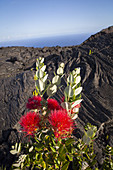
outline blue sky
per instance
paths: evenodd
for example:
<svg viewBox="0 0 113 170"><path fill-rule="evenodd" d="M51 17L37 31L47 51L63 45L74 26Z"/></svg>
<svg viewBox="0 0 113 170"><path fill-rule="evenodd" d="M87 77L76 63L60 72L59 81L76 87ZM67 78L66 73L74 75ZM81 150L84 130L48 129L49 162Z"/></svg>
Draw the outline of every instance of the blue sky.
<svg viewBox="0 0 113 170"><path fill-rule="evenodd" d="M0 42L11 40L25 39L30 38L35 38L48 36L65 35L71 34L90 33L95 33L99 31L104 28L106 28L109 26L113 25L113 0L0 0Z"/></svg>

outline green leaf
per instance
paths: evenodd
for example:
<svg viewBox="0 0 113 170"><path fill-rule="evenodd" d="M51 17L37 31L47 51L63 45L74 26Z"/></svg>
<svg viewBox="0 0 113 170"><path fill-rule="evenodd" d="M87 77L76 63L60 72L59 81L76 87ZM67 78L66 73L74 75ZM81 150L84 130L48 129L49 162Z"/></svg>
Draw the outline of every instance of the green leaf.
<svg viewBox="0 0 113 170"><path fill-rule="evenodd" d="M46 65L44 65L41 69L42 72L44 72L46 68Z"/></svg>
<svg viewBox="0 0 113 170"><path fill-rule="evenodd" d="M93 130L89 129L87 132L87 135L90 137L92 137L94 133Z"/></svg>
<svg viewBox="0 0 113 170"><path fill-rule="evenodd" d="M39 85L38 85L41 93L43 91L45 87L45 83L40 79L38 80L37 81Z"/></svg>
<svg viewBox="0 0 113 170"><path fill-rule="evenodd" d="M56 146L55 139L53 138L51 138L52 141L54 146Z"/></svg>
<svg viewBox="0 0 113 170"><path fill-rule="evenodd" d="M44 82L47 80L48 74L46 74L42 79L43 83Z"/></svg>
<svg viewBox="0 0 113 170"><path fill-rule="evenodd" d="M21 169L23 169L24 165L23 161L21 164Z"/></svg>
<svg viewBox="0 0 113 170"><path fill-rule="evenodd" d="M15 148L13 144L12 147L13 151Z"/></svg>
<svg viewBox="0 0 113 170"><path fill-rule="evenodd" d="M76 74L80 74L80 67L79 67L75 69L76 73Z"/></svg>
<svg viewBox="0 0 113 170"><path fill-rule="evenodd" d="M63 163L62 170L67 170L69 166L70 162L68 161L66 161Z"/></svg>
<svg viewBox="0 0 113 170"><path fill-rule="evenodd" d="M66 155L67 150L66 147L62 144L61 144L58 150L59 152L59 156L63 157L61 156L65 155L64 158Z"/></svg>
<svg viewBox="0 0 113 170"><path fill-rule="evenodd" d="M19 167L20 165L20 163L16 163L12 165L15 167Z"/></svg>
<svg viewBox="0 0 113 170"><path fill-rule="evenodd" d="M68 154L67 156L69 160L69 161L73 161L73 155Z"/></svg>
<svg viewBox="0 0 113 170"><path fill-rule="evenodd" d="M94 126L90 128L94 131L93 132L97 133L95 132L97 132L97 128L98 127Z"/></svg>
<svg viewBox="0 0 113 170"><path fill-rule="evenodd" d="M98 162L94 159L91 164L91 166L93 166ZM93 158L92 157L92 159L93 159Z"/></svg>
<svg viewBox="0 0 113 170"><path fill-rule="evenodd" d="M66 157L66 155L61 153L60 155L59 153L58 160L58 161L62 162L65 161Z"/></svg>
<svg viewBox="0 0 113 170"><path fill-rule="evenodd" d="M36 63L36 67L39 67L39 60L37 59Z"/></svg>
<svg viewBox="0 0 113 170"><path fill-rule="evenodd" d="M15 145L15 150L17 150L18 144L17 142Z"/></svg>
<svg viewBox="0 0 113 170"><path fill-rule="evenodd" d="M67 79L67 82L71 84L74 82L74 78L72 74L70 74Z"/></svg>
<svg viewBox="0 0 113 170"><path fill-rule="evenodd" d="M93 54L92 53L91 49L90 51L89 49L89 55Z"/></svg>
<svg viewBox="0 0 113 170"><path fill-rule="evenodd" d="M18 154L21 150L21 143L19 143L18 150Z"/></svg>
<svg viewBox="0 0 113 170"><path fill-rule="evenodd" d="M82 164L82 169L84 170L88 167L89 167L88 163L85 161L83 161Z"/></svg>
<svg viewBox="0 0 113 170"><path fill-rule="evenodd" d="M81 79L81 78L82 77L78 76L74 79L76 79L74 83L75 83L72 88L75 89L76 86L80 83Z"/></svg>
<svg viewBox="0 0 113 170"><path fill-rule="evenodd" d="M76 115L71 116L73 120L77 119L78 118L78 114L74 114Z"/></svg>
<svg viewBox="0 0 113 170"><path fill-rule="evenodd" d="M50 96L54 95L55 92L56 94L57 90L57 86L53 84L52 84L48 87L47 92L48 96Z"/></svg>
<svg viewBox="0 0 113 170"><path fill-rule="evenodd" d="M64 92L69 98L73 96L74 92L73 94L73 90L71 86L67 86L64 91Z"/></svg>
<svg viewBox="0 0 113 170"><path fill-rule="evenodd" d="M77 75L75 70L73 70L72 73L75 78Z"/></svg>
<svg viewBox="0 0 113 170"><path fill-rule="evenodd" d="M42 163L42 168L43 166L44 170L46 169L46 164L44 160Z"/></svg>
<svg viewBox="0 0 113 170"><path fill-rule="evenodd" d="M82 99L78 99L80 100L76 100L75 102L71 102L73 103L71 107L73 108L77 105L81 103Z"/></svg>
<svg viewBox="0 0 113 170"><path fill-rule="evenodd" d="M41 70L37 70L36 72L36 76L39 78L43 78L44 74L45 73Z"/></svg>
<svg viewBox="0 0 113 170"><path fill-rule="evenodd" d="M18 153L18 151L16 150L10 150L10 153L14 155Z"/></svg>
<svg viewBox="0 0 113 170"><path fill-rule="evenodd" d="M57 69L57 74L60 75L62 75L64 70L62 69L64 68L60 67Z"/></svg>
<svg viewBox="0 0 113 170"><path fill-rule="evenodd" d="M76 141L72 138L68 138L70 139L66 140L65 145L67 146L74 143Z"/></svg>
<svg viewBox="0 0 113 170"><path fill-rule="evenodd" d="M54 149L51 145L50 147L53 152L56 152L55 147Z"/></svg>
<svg viewBox="0 0 113 170"><path fill-rule="evenodd" d="M40 63L43 63L44 62L44 58L39 57Z"/></svg>
<svg viewBox="0 0 113 170"><path fill-rule="evenodd" d="M68 111L70 108L71 110L71 104L68 102L65 102L61 103L61 106Z"/></svg>
<svg viewBox="0 0 113 170"><path fill-rule="evenodd" d="M88 136L84 135L83 138L83 142L88 145L90 144L91 140Z"/></svg>
<svg viewBox="0 0 113 170"><path fill-rule="evenodd" d="M63 67L65 66L64 63L61 63L59 67L65 68Z"/></svg>
<svg viewBox="0 0 113 170"><path fill-rule="evenodd" d="M32 152L34 147L33 146L29 148L29 152Z"/></svg>
<svg viewBox="0 0 113 170"><path fill-rule="evenodd" d="M36 147L35 148L36 151L42 151L43 150L45 146L41 143L37 143Z"/></svg>
<svg viewBox="0 0 113 170"><path fill-rule="evenodd" d="M75 96L79 95L81 93L82 89L82 87L80 87L76 89L75 92Z"/></svg>
<svg viewBox="0 0 113 170"><path fill-rule="evenodd" d="M54 77L53 76L52 83L52 84L56 84L59 85L61 81L60 77L57 75Z"/></svg>

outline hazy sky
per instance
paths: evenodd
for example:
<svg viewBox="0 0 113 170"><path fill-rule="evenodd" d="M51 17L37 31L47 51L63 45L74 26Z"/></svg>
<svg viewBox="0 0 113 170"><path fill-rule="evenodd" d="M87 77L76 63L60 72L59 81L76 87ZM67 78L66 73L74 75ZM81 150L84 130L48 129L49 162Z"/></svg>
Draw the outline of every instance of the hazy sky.
<svg viewBox="0 0 113 170"><path fill-rule="evenodd" d="M58 35L72 34L85 33L95 33L106 27L113 25L113 0L0 0L0 41L14 40L21 39L36 37L36 38L40 37Z"/></svg>

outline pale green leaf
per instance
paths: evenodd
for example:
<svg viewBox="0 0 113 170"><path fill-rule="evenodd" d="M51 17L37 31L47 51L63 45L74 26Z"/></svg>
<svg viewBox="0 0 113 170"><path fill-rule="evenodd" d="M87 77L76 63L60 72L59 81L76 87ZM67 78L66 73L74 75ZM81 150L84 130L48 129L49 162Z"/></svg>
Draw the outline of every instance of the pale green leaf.
<svg viewBox="0 0 113 170"><path fill-rule="evenodd" d="M39 78L42 78L44 76L44 72L41 70L39 70Z"/></svg>
<svg viewBox="0 0 113 170"><path fill-rule="evenodd" d="M81 78L81 76L77 76L76 79L76 86L79 82L80 84Z"/></svg>
<svg viewBox="0 0 113 170"><path fill-rule="evenodd" d="M43 63L44 62L44 58L39 57L40 63Z"/></svg>
<svg viewBox="0 0 113 170"><path fill-rule="evenodd" d="M46 68L46 65L45 65L40 69L44 72Z"/></svg>
<svg viewBox="0 0 113 170"><path fill-rule="evenodd" d="M17 150L18 144L17 142L15 145L15 149Z"/></svg>
<svg viewBox="0 0 113 170"><path fill-rule="evenodd" d="M74 120L78 118L78 114L76 114L71 118Z"/></svg>
<svg viewBox="0 0 113 170"><path fill-rule="evenodd" d="M94 131L90 129L87 131L87 135L90 137L92 137L94 133Z"/></svg>
<svg viewBox="0 0 113 170"><path fill-rule="evenodd" d="M19 143L18 150L18 154L21 150L21 143Z"/></svg>
<svg viewBox="0 0 113 170"><path fill-rule="evenodd" d="M10 153L14 155L18 153L18 151L16 150L10 150Z"/></svg>
<svg viewBox="0 0 113 170"><path fill-rule="evenodd" d="M86 170L87 168L88 167L89 167L88 163L85 161L83 161L82 164L82 170Z"/></svg>
<svg viewBox="0 0 113 170"><path fill-rule="evenodd" d="M63 62L62 64L61 62L60 67L64 68L64 66L65 66Z"/></svg>
<svg viewBox="0 0 113 170"><path fill-rule="evenodd" d="M59 85L61 81L60 77L57 75L53 77L52 82L54 84Z"/></svg>
<svg viewBox="0 0 113 170"><path fill-rule="evenodd" d="M73 108L73 112L75 113L79 112L79 108Z"/></svg>
<svg viewBox="0 0 113 170"><path fill-rule="evenodd" d="M64 74L63 73L63 68L61 67L60 66L57 70L57 74L60 75Z"/></svg>
<svg viewBox="0 0 113 170"><path fill-rule="evenodd" d="M89 145L91 141L89 137L85 135L83 137L83 142L88 145Z"/></svg>
<svg viewBox="0 0 113 170"><path fill-rule="evenodd" d="M68 97L72 97L74 93L73 94L73 90L71 86L67 86L64 91L64 92Z"/></svg>
<svg viewBox="0 0 113 170"><path fill-rule="evenodd" d="M81 93L82 89L82 87L80 87L76 89L75 92L75 96L79 95Z"/></svg>
<svg viewBox="0 0 113 170"><path fill-rule="evenodd" d="M58 82L59 78L59 76L57 75L53 77L52 82L54 84Z"/></svg>
<svg viewBox="0 0 113 170"><path fill-rule="evenodd" d="M72 74L70 74L67 79L67 82L72 84L74 82L74 78Z"/></svg>
<svg viewBox="0 0 113 170"><path fill-rule="evenodd" d="M36 63L36 67L39 67L39 60L37 59Z"/></svg>
<svg viewBox="0 0 113 170"><path fill-rule="evenodd" d="M15 167L19 167L20 165L20 163L16 163L12 165Z"/></svg>
<svg viewBox="0 0 113 170"><path fill-rule="evenodd" d="M29 149L29 152L32 152L34 147L32 145Z"/></svg>
<svg viewBox="0 0 113 170"><path fill-rule="evenodd" d="M73 69L72 73L75 78L76 75L76 71L74 70Z"/></svg>
<svg viewBox="0 0 113 170"><path fill-rule="evenodd" d="M44 82L47 80L48 74L46 74L42 79L43 83Z"/></svg>
<svg viewBox="0 0 113 170"><path fill-rule="evenodd" d="M57 86L53 84L52 84L48 87L47 92L48 96L52 96L53 94L57 92Z"/></svg>
<svg viewBox="0 0 113 170"><path fill-rule="evenodd" d="M38 82L39 84L39 88L41 92L43 91L45 87L45 83L41 80L39 78Z"/></svg>
<svg viewBox="0 0 113 170"><path fill-rule="evenodd" d="M73 103L71 107L72 107L72 108L81 103L82 99L78 99L80 100L77 100Z"/></svg>
<svg viewBox="0 0 113 170"><path fill-rule="evenodd" d="M81 81L81 77L79 76L77 76L76 79L75 83L72 88L74 89L80 82Z"/></svg>
<svg viewBox="0 0 113 170"><path fill-rule="evenodd" d="M44 72L41 70L37 70L36 73L37 78L42 78L44 76Z"/></svg>
<svg viewBox="0 0 113 170"><path fill-rule="evenodd" d="M57 86L56 85L52 85L50 88L50 90L53 92L51 93L55 93L57 90Z"/></svg>
<svg viewBox="0 0 113 170"><path fill-rule="evenodd" d="M65 102L61 103L61 106L68 111L69 110L71 109L71 104L68 102Z"/></svg>
<svg viewBox="0 0 113 170"><path fill-rule="evenodd" d="M76 70L76 74L80 74L80 67L79 67L74 70Z"/></svg>
<svg viewBox="0 0 113 170"><path fill-rule="evenodd" d="M14 151L15 148L13 144L12 148Z"/></svg>

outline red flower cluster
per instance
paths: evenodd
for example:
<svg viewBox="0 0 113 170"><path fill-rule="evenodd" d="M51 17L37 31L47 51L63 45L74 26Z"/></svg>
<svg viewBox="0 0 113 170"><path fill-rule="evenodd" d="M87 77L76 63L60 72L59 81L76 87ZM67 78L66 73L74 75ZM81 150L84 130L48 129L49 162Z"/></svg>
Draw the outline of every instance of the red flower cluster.
<svg viewBox="0 0 113 170"><path fill-rule="evenodd" d="M48 99L47 102L47 108L50 110L60 110L61 108L61 107L57 101L58 100L52 99Z"/></svg>
<svg viewBox="0 0 113 170"><path fill-rule="evenodd" d="M53 130L54 128L54 133L56 138L65 138L72 134L72 132L74 128L74 124L73 120L69 117L67 112L64 110L53 110L55 111L51 111L51 113L49 117L49 122L52 126Z"/></svg>
<svg viewBox="0 0 113 170"><path fill-rule="evenodd" d="M27 133L27 135L35 136L33 135L35 134L37 129L40 128L40 124L38 123L40 123L40 119L39 115L34 112L28 112L27 114L21 117L20 122L19 122L22 127L23 127L22 131Z"/></svg>
<svg viewBox="0 0 113 170"><path fill-rule="evenodd" d="M33 96L33 97L28 99L28 103L26 105L27 108L30 109L38 109L41 105L41 100L42 100L40 96Z"/></svg>

